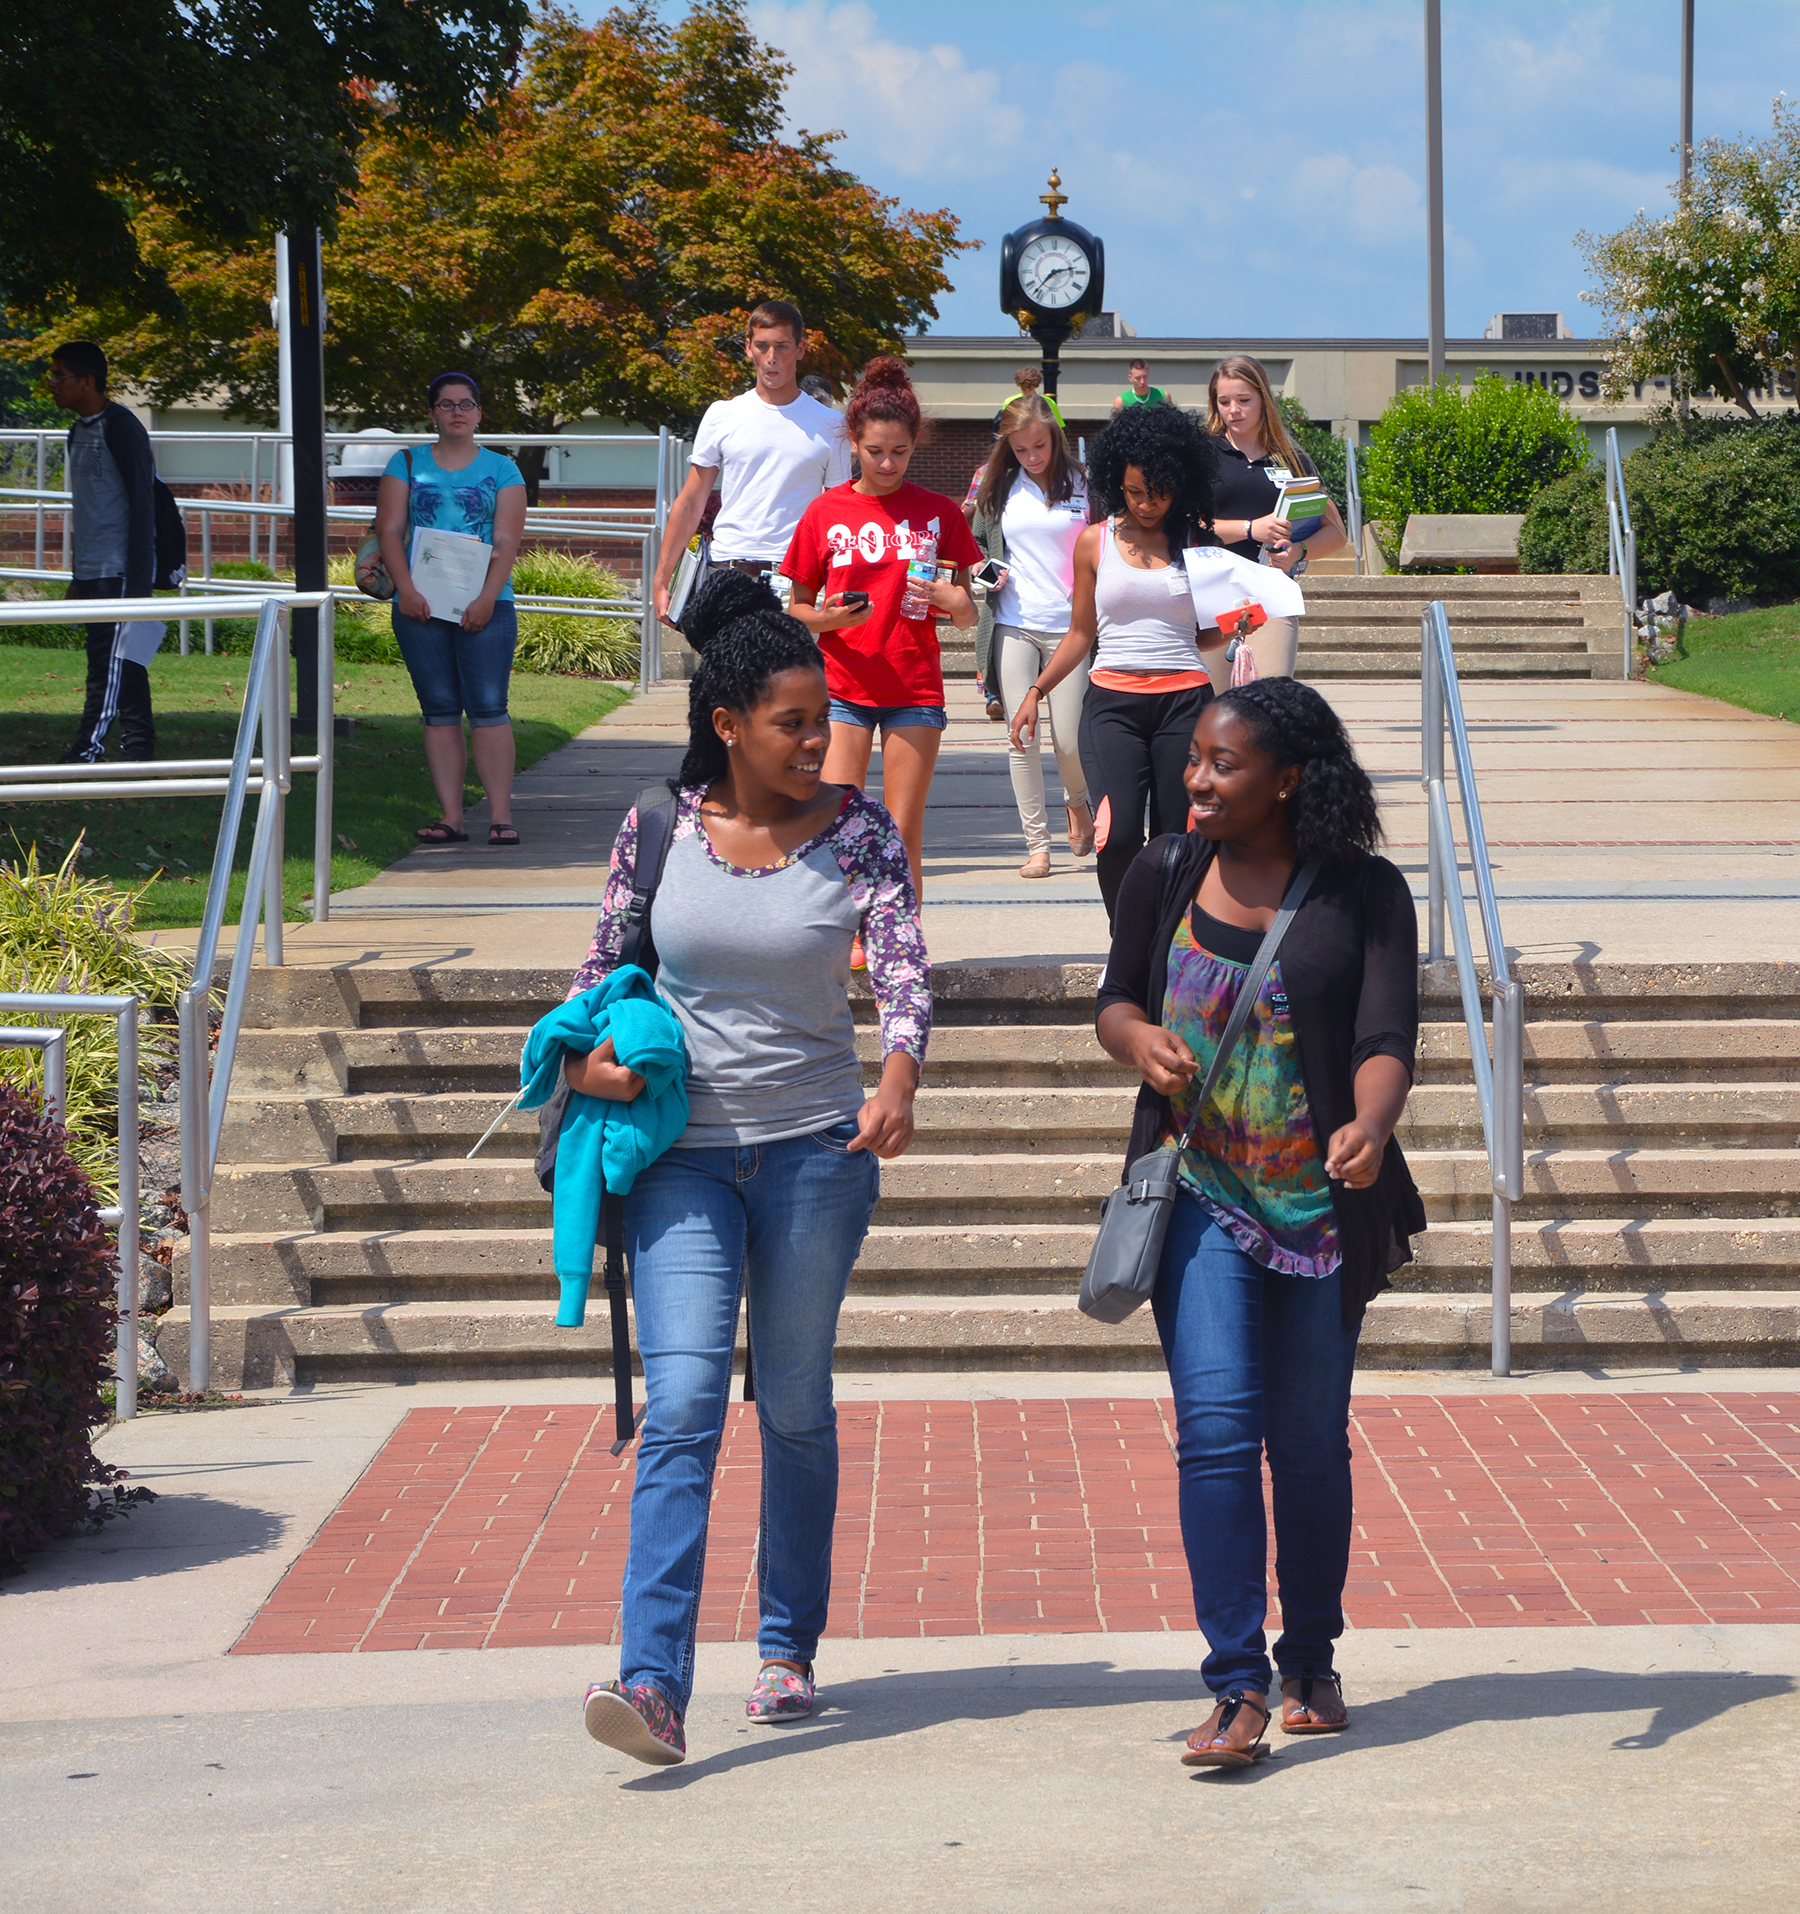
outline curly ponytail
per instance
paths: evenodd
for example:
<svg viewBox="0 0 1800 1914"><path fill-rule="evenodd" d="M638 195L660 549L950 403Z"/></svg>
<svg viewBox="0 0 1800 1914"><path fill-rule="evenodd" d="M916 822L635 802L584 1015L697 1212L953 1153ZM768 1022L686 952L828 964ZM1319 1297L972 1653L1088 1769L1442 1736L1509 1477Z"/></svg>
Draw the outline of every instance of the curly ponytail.
<svg viewBox="0 0 1800 1914"><path fill-rule="evenodd" d="M725 775L729 753L713 725L713 713L719 706L744 714L762 700L773 677L788 669L824 671L822 656L811 635L801 623L783 611L768 583L743 572L722 569L711 577L688 620L684 636L701 658L689 690L689 744L675 783L679 787L706 787Z"/></svg>
<svg viewBox="0 0 1800 1914"><path fill-rule="evenodd" d="M1300 765L1302 774L1287 814L1300 858L1340 859L1375 851L1383 835L1375 791L1336 712L1315 689L1290 678L1270 676L1230 690L1218 697L1217 705L1236 714L1250 728L1255 744L1282 765Z"/></svg>

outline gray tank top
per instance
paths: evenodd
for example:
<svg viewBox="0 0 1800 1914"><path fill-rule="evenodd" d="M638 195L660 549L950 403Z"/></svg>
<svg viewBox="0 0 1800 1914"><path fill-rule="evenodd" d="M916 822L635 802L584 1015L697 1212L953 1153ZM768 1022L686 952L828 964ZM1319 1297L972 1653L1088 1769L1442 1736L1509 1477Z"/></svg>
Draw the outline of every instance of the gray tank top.
<svg viewBox="0 0 1800 1914"><path fill-rule="evenodd" d="M1193 672L1205 669L1197 644L1197 617L1182 565L1147 572L1128 565L1118 553L1110 521L1101 525L1100 553L1096 576L1097 650L1092 663L1097 668L1139 673Z"/></svg>

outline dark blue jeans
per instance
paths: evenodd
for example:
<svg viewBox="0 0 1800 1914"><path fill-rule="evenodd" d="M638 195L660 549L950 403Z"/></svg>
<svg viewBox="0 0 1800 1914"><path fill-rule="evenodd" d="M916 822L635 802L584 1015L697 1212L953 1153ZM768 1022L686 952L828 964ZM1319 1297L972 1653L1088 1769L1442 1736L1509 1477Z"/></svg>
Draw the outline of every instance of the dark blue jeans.
<svg viewBox="0 0 1800 1914"><path fill-rule="evenodd" d="M1272 1487L1282 1628L1273 1663L1282 1676L1331 1671L1334 1642L1341 1636L1352 1517L1348 1413L1358 1329L1343 1324L1338 1277L1300 1278L1271 1272L1247 1257L1199 1201L1183 1193L1175 1202L1152 1308L1171 1377L1177 1413L1180 1520L1193 1586L1197 1622L1210 1647L1201 1672L1211 1692L1270 1691L1271 1665L1265 1642L1267 1534L1261 1463L1266 1444Z"/></svg>
<svg viewBox="0 0 1800 1914"><path fill-rule="evenodd" d="M465 711L472 728L505 725L508 721L508 687L517 639L517 618L512 600L499 600L488 623L475 633L443 619L412 620L393 607L392 625L427 726L460 725Z"/></svg>
<svg viewBox="0 0 1800 1914"><path fill-rule="evenodd" d="M820 1132L761 1145L669 1150L641 1173L626 1200L625 1225L646 1400L633 1497L622 1607L621 1680L653 1683L683 1715L690 1697L714 1473L727 1410L740 1299L748 1292L762 1451L758 1650L760 1657L811 1661L827 1617L839 1469L831 1362L840 1307L879 1192L879 1163L867 1151L847 1151L858 1130L854 1120Z"/></svg>

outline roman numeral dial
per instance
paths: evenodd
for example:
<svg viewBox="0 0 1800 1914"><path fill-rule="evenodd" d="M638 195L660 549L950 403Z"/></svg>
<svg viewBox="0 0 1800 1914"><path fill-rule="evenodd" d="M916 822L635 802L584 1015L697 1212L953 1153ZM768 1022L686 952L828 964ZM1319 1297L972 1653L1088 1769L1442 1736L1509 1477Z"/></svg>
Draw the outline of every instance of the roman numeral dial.
<svg viewBox="0 0 1800 1914"><path fill-rule="evenodd" d="M1088 289L1092 278L1091 262L1083 248L1070 237L1058 234L1043 234L1029 241L1020 253L1016 269L1021 293L1039 307L1057 311L1074 306Z"/></svg>

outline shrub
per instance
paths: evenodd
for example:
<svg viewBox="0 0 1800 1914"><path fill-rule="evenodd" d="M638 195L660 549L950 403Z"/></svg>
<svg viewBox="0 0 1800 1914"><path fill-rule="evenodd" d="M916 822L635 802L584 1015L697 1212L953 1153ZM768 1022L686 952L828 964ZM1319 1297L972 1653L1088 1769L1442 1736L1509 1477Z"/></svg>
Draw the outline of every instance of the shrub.
<svg viewBox="0 0 1800 1914"><path fill-rule="evenodd" d="M1637 537L1640 594L1674 590L1683 601L1704 606L1714 600L1777 603L1800 595L1800 415L1793 412L1760 420L1726 417L1665 420L1624 463L1625 484Z"/></svg>
<svg viewBox="0 0 1800 1914"><path fill-rule="evenodd" d="M140 892L117 889L109 880L81 878L76 870L82 844L79 838L58 869L43 869L35 843L16 863L0 863L0 988L13 992L135 994L147 1008L170 1008L187 980L187 968L176 954L137 943L130 932ZM50 1018L3 1012L5 1022L39 1025L49 1021L67 1029L68 1149L96 1188L115 1199L117 1190L118 1067L115 1020L108 1015ZM173 1056L174 1027L140 1017L140 1067L151 1067ZM0 1082L41 1084L42 1052L11 1049L0 1051Z"/></svg>
<svg viewBox="0 0 1800 1914"><path fill-rule="evenodd" d="M522 612L519 617L519 639L514 668L537 673L574 673L604 677L635 677L638 668L640 635L636 620L627 616L601 618L572 614ZM588 556L536 546L522 551L512 573L515 592L531 595L618 600L630 596L619 577Z"/></svg>
<svg viewBox="0 0 1800 1914"><path fill-rule="evenodd" d="M108 1419L101 1391L110 1374L116 1330L115 1271L98 1218L94 1189L66 1148L61 1128L47 1120L17 1089L0 1083L0 1574L16 1573L36 1547L98 1522L148 1493L113 1488L111 1498L93 1506L90 1487L117 1484L122 1473L93 1456L90 1430Z"/></svg>
<svg viewBox="0 0 1800 1914"><path fill-rule="evenodd" d="M1395 554L1411 514L1523 513L1543 487L1590 460L1587 433L1550 391L1483 370L1469 389L1450 382L1413 388L1396 395L1372 429L1362 474L1365 517L1378 522L1383 543Z"/></svg>
<svg viewBox="0 0 1800 1914"><path fill-rule="evenodd" d="M1608 527L1603 469L1592 462L1557 479L1535 496L1527 510L1518 544L1521 573L1605 573L1608 567Z"/></svg>

